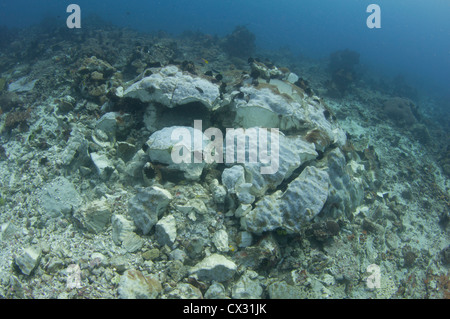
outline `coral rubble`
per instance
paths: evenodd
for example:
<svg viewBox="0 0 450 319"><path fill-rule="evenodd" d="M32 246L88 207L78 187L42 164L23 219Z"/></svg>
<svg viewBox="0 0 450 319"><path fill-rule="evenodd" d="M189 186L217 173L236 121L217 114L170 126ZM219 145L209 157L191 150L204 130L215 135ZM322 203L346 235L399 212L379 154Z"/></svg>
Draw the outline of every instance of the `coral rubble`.
<svg viewBox="0 0 450 319"><path fill-rule="evenodd" d="M439 286L446 282L444 268L448 266L448 196L449 152L448 144L437 160L432 150L438 129L429 127L416 103L399 94L394 96L358 86L350 97L346 94L355 82L359 54L349 50L333 52L329 65L308 65L280 53L258 52L253 34L242 25L223 39L189 31L175 38L162 33L153 35L101 24L94 29L67 34L64 30L50 28L34 42L35 28L15 34L0 32L0 81L0 174L0 298L440 298ZM367 288L368 265L380 266L381 289ZM252 58L267 53L267 59Z"/></svg>

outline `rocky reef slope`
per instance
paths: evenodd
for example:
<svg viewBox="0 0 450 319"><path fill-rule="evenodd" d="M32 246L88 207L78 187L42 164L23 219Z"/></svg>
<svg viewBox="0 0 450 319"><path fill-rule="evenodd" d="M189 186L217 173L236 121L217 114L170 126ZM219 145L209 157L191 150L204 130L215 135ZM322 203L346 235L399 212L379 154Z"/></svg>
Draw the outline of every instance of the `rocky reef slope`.
<svg viewBox="0 0 450 319"><path fill-rule="evenodd" d="M449 190L445 156L436 152L436 145L448 144L448 132L430 126L431 120L419 114L412 101L380 91L362 82L349 84L343 97L327 96L325 66L278 52L258 53L273 60L233 56L224 49L228 40L191 32L175 38L164 34L146 35L107 26L99 30L68 33L64 29L45 32L33 29L19 34L0 55L1 146L0 151L0 296L6 298L448 298L448 267L450 260L448 233ZM372 264L380 271L380 287L372 288L367 282ZM174 154L186 161L174 161ZM34 34L39 41L28 41Z"/></svg>

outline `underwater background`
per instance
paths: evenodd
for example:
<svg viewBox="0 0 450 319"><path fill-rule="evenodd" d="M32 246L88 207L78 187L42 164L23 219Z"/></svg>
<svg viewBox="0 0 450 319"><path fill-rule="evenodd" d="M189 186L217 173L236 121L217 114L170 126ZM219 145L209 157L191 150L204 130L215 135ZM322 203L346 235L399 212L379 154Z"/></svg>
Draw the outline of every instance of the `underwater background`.
<svg viewBox="0 0 450 319"><path fill-rule="evenodd" d="M0 299L443 299L450 297L450 0L389 0L212 0L122 1L0 0ZM68 28L66 9L72 3L81 7L81 28ZM380 6L381 28L368 28L371 4ZM191 306L169 309L177 314L202 310ZM179 135L184 149L173 139ZM188 161L179 161L181 153Z"/></svg>
<svg viewBox="0 0 450 319"><path fill-rule="evenodd" d="M361 56L361 62L369 67L371 72L379 72L388 76L394 76L401 74L412 84L433 93L447 94L450 81L450 2L443 0L423 1L419 0L375 1L344 0L340 1L326 0L282 0L278 1L264 0L223 0L219 1L201 0L189 0L147 1L131 0L89 1L20 0L16 1L2 1L0 5L0 24L12 27L23 27L38 23L45 17L57 19L59 23L64 23L67 16L64 9L73 2L81 6L83 18L92 13L117 26L126 26L140 31L147 32L162 30L176 35L188 30L221 36L231 33L237 25L243 25L256 35L256 46L267 49L277 49L281 47L288 47L294 52L317 58L324 58L334 51L345 48L359 52ZM369 15L366 11L367 6L374 3L381 7L381 29L369 29L366 25L366 20Z"/></svg>

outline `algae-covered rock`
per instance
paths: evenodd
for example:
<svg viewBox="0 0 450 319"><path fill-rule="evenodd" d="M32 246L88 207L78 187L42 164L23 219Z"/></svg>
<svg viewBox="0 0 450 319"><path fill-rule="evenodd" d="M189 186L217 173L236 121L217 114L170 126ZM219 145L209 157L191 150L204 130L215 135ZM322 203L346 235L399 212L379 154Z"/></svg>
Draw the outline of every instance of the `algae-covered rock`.
<svg viewBox="0 0 450 319"><path fill-rule="evenodd" d="M120 245L125 239L129 233L132 233L135 229L135 225L134 227L133 221L127 219L125 216L116 214L114 215L113 215L111 219L112 227L112 237L113 241L116 245Z"/></svg>
<svg viewBox="0 0 450 319"><path fill-rule="evenodd" d="M229 245L229 241L227 232L223 229L220 229L222 230L219 230L214 233L212 241L219 252L226 252L230 249Z"/></svg>
<svg viewBox="0 0 450 319"><path fill-rule="evenodd" d="M200 290L196 287L192 285L185 283L178 283L176 287L169 293L168 298L171 299L203 299L203 296Z"/></svg>
<svg viewBox="0 0 450 319"><path fill-rule="evenodd" d="M20 269L22 273L29 276L39 263L41 255L41 251L39 248L33 247L26 247L15 259L15 263Z"/></svg>
<svg viewBox="0 0 450 319"><path fill-rule="evenodd" d="M250 270L245 272L232 288L232 297L235 299L260 299L263 293L263 289L258 279L258 274L255 272Z"/></svg>
<svg viewBox="0 0 450 319"><path fill-rule="evenodd" d="M413 124L417 121L416 117L414 115L413 111L415 107L413 102L405 98L395 97L389 99L385 101L383 108L386 115L397 124L400 126L409 126Z"/></svg>
<svg viewBox="0 0 450 319"><path fill-rule="evenodd" d="M36 194L44 214L54 217L62 215L67 215L78 208L82 205L82 198L71 182L64 177L57 177L52 181L44 185L42 189Z"/></svg>
<svg viewBox="0 0 450 319"><path fill-rule="evenodd" d="M176 223L175 219L173 215L169 215L162 218L156 223L155 228L155 236L158 242L161 246L168 245L169 247L173 245L175 241L177 233L176 227Z"/></svg>
<svg viewBox="0 0 450 319"><path fill-rule="evenodd" d="M272 284L268 287L268 292L271 300L272 299L304 299L305 295L302 290L301 287L296 286L287 284L284 280L280 282L276 282Z"/></svg>
<svg viewBox="0 0 450 319"><path fill-rule="evenodd" d="M85 58L82 62L82 65L78 68L77 72L80 74L90 74L90 75L94 72L101 73L105 76L109 76L113 74L115 70L116 69L107 62L96 57L97 56L91 56L93 57L89 57Z"/></svg>
<svg viewBox="0 0 450 319"><path fill-rule="evenodd" d="M89 231L94 233L98 233L102 232L111 221L112 212L107 201L104 199L96 200L84 206L74 213L74 218L85 228Z"/></svg>
<svg viewBox="0 0 450 319"><path fill-rule="evenodd" d="M111 174L114 170L114 167L107 155L102 153L103 152L93 152L89 154L93 163L96 168L99 175L102 179L107 179Z"/></svg>
<svg viewBox="0 0 450 319"><path fill-rule="evenodd" d="M128 210L129 214L133 219L137 227L142 231L144 235L149 233L153 226L158 222L158 218L162 215L172 199L172 195L168 191L156 186L145 188L138 188L137 194L128 202Z"/></svg>
<svg viewBox="0 0 450 319"><path fill-rule="evenodd" d="M232 261L222 255L217 254L213 254L205 258L191 269L190 274L196 274L199 279L209 281L215 281L220 282L228 280L234 275L237 269L237 265Z"/></svg>
<svg viewBox="0 0 450 319"><path fill-rule="evenodd" d="M148 276L144 276L141 271L134 269L129 269L131 270L126 270L120 279L118 291L120 299L155 299L159 294L162 290L161 283L157 280Z"/></svg>
<svg viewBox="0 0 450 319"><path fill-rule="evenodd" d="M6 87L6 79L4 78L0 78L0 92L2 92Z"/></svg>
<svg viewBox="0 0 450 319"><path fill-rule="evenodd" d="M143 239L140 236L133 232L130 232L125 235L124 241L123 239L122 243L122 247L128 252L133 253L141 249L144 243Z"/></svg>
<svg viewBox="0 0 450 319"><path fill-rule="evenodd" d="M18 109L21 105L22 107L23 103L20 98L16 93L12 92L3 92L0 96L0 107L3 113L8 112L8 111Z"/></svg>
<svg viewBox="0 0 450 319"><path fill-rule="evenodd" d="M70 166L77 167L81 165L89 163L91 159L90 158L88 150L89 142L85 138L82 132L77 129L71 130L71 134L64 148L61 153L60 157L61 163L65 166Z"/></svg>

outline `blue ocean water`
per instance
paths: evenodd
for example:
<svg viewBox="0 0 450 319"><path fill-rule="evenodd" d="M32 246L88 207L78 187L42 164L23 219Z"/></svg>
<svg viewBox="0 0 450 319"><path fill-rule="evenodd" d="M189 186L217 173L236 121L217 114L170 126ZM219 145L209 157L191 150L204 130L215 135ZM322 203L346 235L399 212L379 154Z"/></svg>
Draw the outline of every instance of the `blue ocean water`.
<svg viewBox="0 0 450 319"><path fill-rule="evenodd" d="M450 1L446 0L425 1L421 0L398 0L394 1L378 0L276 0L176 0L156 1L130 0L126 1L114 0L105 1L79 0L66 1L54 0L22 0L10 1L2 0L0 4L0 25L11 27L23 27L38 23L45 17L56 17L63 25L67 16L66 7L73 2L81 7L83 18L93 13L114 24L144 31L162 30L176 35L186 30L196 31L221 36L231 33L236 25L244 25L256 35L256 43L260 48L273 49L288 47L294 52L317 58L327 57L331 52L347 48L359 52L361 56L361 62L373 70L389 76L403 75L411 84L426 90L431 94L435 92L447 93L450 81ZM369 29L366 24L366 20L370 13L366 13L366 7L372 3L379 5L381 10L381 29Z"/></svg>

